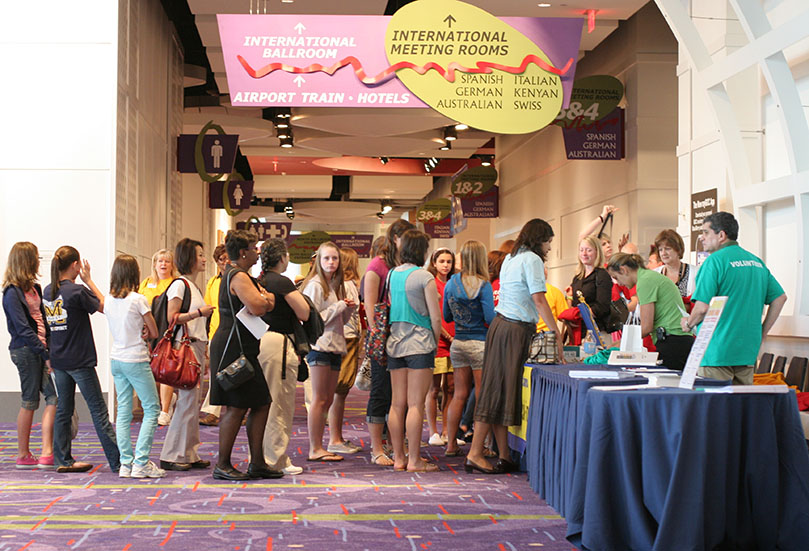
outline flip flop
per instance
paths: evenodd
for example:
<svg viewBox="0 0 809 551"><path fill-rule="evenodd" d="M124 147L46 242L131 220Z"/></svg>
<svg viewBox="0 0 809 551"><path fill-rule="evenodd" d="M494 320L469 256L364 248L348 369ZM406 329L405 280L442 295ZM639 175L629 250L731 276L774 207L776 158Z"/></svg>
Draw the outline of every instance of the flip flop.
<svg viewBox="0 0 809 551"><path fill-rule="evenodd" d="M312 462L336 462L343 461L344 457L336 454L328 452L316 458L307 458L307 461Z"/></svg>
<svg viewBox="0 0 809 551"><path fill-rule="evenodd" d="M407 472L417 473L418 472L437 472L440 470L438 465L429 462L425 462L424 466L414 469L407 468Z"/></svg>
<svg viewBox="0 0 809 551"><path fill-rule="evenodd" d="M465 455L463 450L460 448L456 449L458 450L450 451L446 451L444 455L446 456L444 457L456 457Z"/></svg>
<svg viewBox="0 0 809 551"><path fill-rule="evenodd" d="M378 454L372 454L371 459L371 463L375 465L382 466L393 466L394 464L393 460L384 453Z"/></svg>

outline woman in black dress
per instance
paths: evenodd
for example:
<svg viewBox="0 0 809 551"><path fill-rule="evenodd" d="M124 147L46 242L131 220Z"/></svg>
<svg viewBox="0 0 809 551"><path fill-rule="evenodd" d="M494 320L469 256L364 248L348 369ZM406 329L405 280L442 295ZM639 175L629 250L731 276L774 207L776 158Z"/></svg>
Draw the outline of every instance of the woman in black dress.
<svg viewBox="0 0 809 551"><path fill-rule="evenodd" d="M235 316L244 306L252 315L261 316L274 308L274 294L265 291L247 271L258 259L257 238L254 233L243 230L230 230L226 237L226 248L231 264L225 270L219 294L220 324L211 342L211 404L229 406L223 411L219 425L219 457L212 478L227 480L246 480L252 478L278 478L284 474L267 468L264 458L262 443L269 410L270 398L268 387L258 361L259 341L244 325L235 321ZM254 368L253 379L230 391L225 391L217 382L216 373L237 359L243 353ZM233 468L231 457L234 442L243 419L248 410L246 425L251 461L246 474Z"/></svg>

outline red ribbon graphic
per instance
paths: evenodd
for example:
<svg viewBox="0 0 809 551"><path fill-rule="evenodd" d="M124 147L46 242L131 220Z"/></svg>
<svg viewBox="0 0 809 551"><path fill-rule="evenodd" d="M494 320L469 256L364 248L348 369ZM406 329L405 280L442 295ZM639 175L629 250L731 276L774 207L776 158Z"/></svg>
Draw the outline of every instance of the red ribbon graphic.
<svg viewBox="0 0 809 551"><path fill-rule="evenodd" d="M394 76L399 69L412 69L422 76L430 70L435 70L449 82L455 82L455 71L477 74L490 74L494 69L513 74L520 74L524 73L529 64L534 64L547 72L561 76L567 73L573 63L574 59L570 58L562 69L556 68L535 55L531 54L525 56L520 66L510 66L497 63L482 61L476 63L476 67L466 67L452 61L445 70L441 65L431 62L421 66L405 61L394 64L373 77L368 77L360 61L351 55L330 67L315 63L305 67L296 67L277 62L271 63L260 69L256 70L240 55L236 56L238 60L250 76L257 79L262 78L277 70L295 74L322 72L332 75L339 70L346 66L351 65L357 78L366 85L374 85L379 84Z"/></svg>

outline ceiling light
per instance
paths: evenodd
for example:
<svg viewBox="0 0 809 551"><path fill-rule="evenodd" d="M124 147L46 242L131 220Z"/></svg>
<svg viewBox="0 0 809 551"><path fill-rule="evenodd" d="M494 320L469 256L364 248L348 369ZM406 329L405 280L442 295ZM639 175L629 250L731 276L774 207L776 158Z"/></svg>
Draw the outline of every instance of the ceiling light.
<svg viewBox="0 0 809 551"><path fill-rule="evenodd" d="M491 155L480 155L481 163L482 166L491 166L493 161L493 156Z"/></svg>
<svg viewBox="0 0 809 551"><path fill-rule="evenodd" d="M285 118L284 120L280 120L276 123L276 127L279 128L289 128L289 124Z"/></svg>
<svg viewBox="0 0 809 551"><path fill-rule="evenodd" d="M455 125L455 130L457 131L461 131L466 130L470 127L467 124L463 123L459 123Z"/></svg>
<svg viewBox="0 0 809 551"><path fill-rule="evenodd" d="M444 140L447 141L453 141L457 139L457 133L456 129L452 126L444 128Z"/></svg>
<svg viewBox="0 0 809 551"><path fill-rule="evenodd" d="M286 205L284 207L284 211L286 215L290 220L294 219L295 215L294 209L293 205L291 201L287 201Z"/></svg>
<svg viewBox="0 0 809 551"><path fill-rule="evenodd" d="M389 200L383 200L381 203L381 211L382 215L387 214L393 210L393 208Z"/></svg>
<svg viewBox="0 0 809 551"><path fill-rule="evenodd" d="M389 162L389 158L387 157L380 157L380 162L384 165L385 165Z"/></svg>
<svg viewBox="0 0 809 551"><path fill-rule="evenodd" d="M431 172L432 168L432 165L430 165L429 161L425 161L424 164L424 168L427 173Z"/></svg>
<svg viewBox="0 0 809 551"><path fill-rule="evenodd" d="M384 218L384 213L380 211L376 213L377 218L382 219Z"/></svg>
<svg viewBox="0 0 809 551"><path fill-rule="evenodd" d="M437 167L438 161L435 157L431 157L427 162L428 162L431 168Z"/></svg>
<svg viewBox="0 0 809 551"><path fill-rule="evenodd" d="M551 7L551 4L549 3L538 3L537 6L542 8L546 8ZM282 0L282 2L286 1L287 0Z"/></svg>
<svg viewBox="0 0 809 551"><path fill-rule="evenodd" d="M282 138L280 138L280 147L285 148L291 148L294 146L293 141L293 139L291 135L289 135Z"/></svg>
<svg viewBox="0 0 809 551"><path fill-rule="evenodd" d="M295 1L293 0L281 0L281 3L292 3Z"/></svg>
<svg viewBox="0 0 809 551"><path fill-rule="evenodd" d="M452 146L452 142L447 141L445 144L440 147L440 150L444 151L451 150Z"/></svg>

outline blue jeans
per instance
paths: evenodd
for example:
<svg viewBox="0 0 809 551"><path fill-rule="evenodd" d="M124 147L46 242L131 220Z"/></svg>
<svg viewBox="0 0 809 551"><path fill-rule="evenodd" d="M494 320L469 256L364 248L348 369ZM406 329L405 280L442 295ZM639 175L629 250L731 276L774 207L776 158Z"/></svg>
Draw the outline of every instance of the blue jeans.
<svg viewBox="0 0 809 551"><path fill-rule="evenodd" d="M116 471L120 468L120 457L113 428L110 422L106 404L103 398L99 381L94 367L85 367L71 370L54 369L53 372L58 400L54 429L54 461L57 466L71 466L75 461L71 453L71 420L75 404L75 389L77 384L84 398L92 417L93 423L111 470Z"/></svg>
<svg viewBox="0 0 809 551"><path fill-rule="evenodd" d="M9 350L12 361L17 367L20 379L21 387L22 409L36 411L39 406L40 394L44 395L46 405L57 405L57 396L44 360L27 345L19 348Z"/></svg>
<svg viewBox="0 0 809 551"><path fill-rule="evenodd" d="M148 462L160 408L158 394L149 362L137 362L133 363L111 360L111 372L113 376L117 395L118 404L116 422L116 432L118 448L120 452L120 463L127 465L134 464L143 466ZM141 401L143 409L143 421L140 429L134 454L131 439L131 427L133 404L133 389L137 394Z"/></svg>

